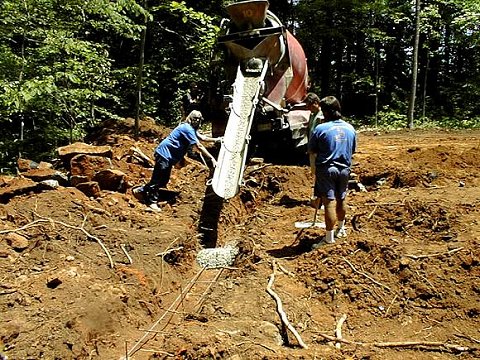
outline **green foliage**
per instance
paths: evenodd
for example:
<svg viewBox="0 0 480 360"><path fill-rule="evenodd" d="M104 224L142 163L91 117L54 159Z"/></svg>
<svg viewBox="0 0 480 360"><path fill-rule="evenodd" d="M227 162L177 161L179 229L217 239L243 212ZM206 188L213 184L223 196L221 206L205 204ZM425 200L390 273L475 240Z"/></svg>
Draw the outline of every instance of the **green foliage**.
<svg viewBox="0 0 480 360"><path fill-rule="evenodd" d="M0 124L4 132L0 145L0 167L16 163L12 158L20 153L35 160L52 153L52 148L84 137L89 128L108 118L134 116L139 75L140 49L142 30L146 32L141 98L141 115L148 115L167 125L176 123L180 115L180 100L192 81L196 81L207 94L210 77L217 77L218 84L222 79L221 63L212 54L217 39L222 8L227 2L221 0L147 1L127 0L2 0L0 4ZM321 95L334 95L342 99L344 112L353 119L366 119L374 123L375 97L378 93L378 126L404 127L406 123L407 101L410 91L412 41L414 32L414 15L412 3L398 0L333 0L302 0L294 1L270 1L270 8L297 37L305 50L314 89ZM426 118L419 120L419 110L414 114L416 127L478 127L480 108L480 2L476 0L422 0L417 109L423 105L425 91Z"/></svg>
<svg viewBox="0 0 480 360"><path fill-rule="evenodd" d="M113 2L105 0L90 0L86 1L64 0L55 3L47 0L29 0L21 1L5 0L0 7L1 30L0 35L0 106L1 122L8 122L12 124L11 136L24 139L4 146L10 148L17 143L19 152L34 159L44 152L41 148L51 146L82 139L88 127L107 117L112 117L111 109L114 102L119 101L116 91L117 83L112 75L113 61L109 54L109 44L100 36L105 32L129 39L137 39L142 26L134 24L135 17L146 13L134 0L125 0ZM37 147L39 140L43 144Z"/></svg>

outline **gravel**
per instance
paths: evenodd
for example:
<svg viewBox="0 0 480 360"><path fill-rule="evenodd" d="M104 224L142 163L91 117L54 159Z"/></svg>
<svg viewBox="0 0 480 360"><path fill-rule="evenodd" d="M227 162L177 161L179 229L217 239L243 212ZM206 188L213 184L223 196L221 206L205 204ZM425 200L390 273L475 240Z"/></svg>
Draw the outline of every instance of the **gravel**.
<svg viewBox="0 0 480 360"><path fill-rule="evenodd" d="M234 245L226 245L225 247L211 248L204 249L198 252L197 257L197 261L199 265L205 268L216 268L232 266L235 260L235 257L239 254L239 249Z"/></svg>

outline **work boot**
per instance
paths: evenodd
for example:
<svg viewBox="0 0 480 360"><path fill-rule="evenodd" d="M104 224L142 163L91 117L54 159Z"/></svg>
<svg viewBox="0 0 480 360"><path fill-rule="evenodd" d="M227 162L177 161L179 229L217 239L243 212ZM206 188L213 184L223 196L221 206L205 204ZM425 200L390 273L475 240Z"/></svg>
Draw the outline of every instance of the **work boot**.
<svg viewBox="0 0 480 360"><path fill-rule="evenodd" d="M342 228L337 228L335 232L335 238L343 238L347 237L347 233L345 227L340 227Z"/></svg>
<svg viewBox="0 0 480 360"><path fill-rule="evenodd" d="M144 187L142 186L140 186L132 189L132 193L135 198L140 201L143 201L144 197Z"/></svg>

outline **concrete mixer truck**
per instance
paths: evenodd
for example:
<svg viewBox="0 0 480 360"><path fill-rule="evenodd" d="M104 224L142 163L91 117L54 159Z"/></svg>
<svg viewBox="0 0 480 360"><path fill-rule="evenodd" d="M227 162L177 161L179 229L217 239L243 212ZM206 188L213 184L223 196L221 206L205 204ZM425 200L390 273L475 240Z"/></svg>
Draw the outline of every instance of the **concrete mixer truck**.
<svg viewBox="0 0 480 360"><path fill-rule="evenodd" d="M212 134L223 138L211 184L215 193L225 199L235 196L238 192L243 180L243 175L248 154L255 150L285 150L293 152L297 149L304 148L307 142L307 127L309 112L301 103L307 92L308 74L305 54L300 44L273 13L268 10L269 4L268 0L253 0L233 3L225 7L229 18L222 19L221 34L218 38L218 45L222 49L223 68L221 73L225 78L218 82L223 84L223 105L226 115L212 118Z"/></svg>

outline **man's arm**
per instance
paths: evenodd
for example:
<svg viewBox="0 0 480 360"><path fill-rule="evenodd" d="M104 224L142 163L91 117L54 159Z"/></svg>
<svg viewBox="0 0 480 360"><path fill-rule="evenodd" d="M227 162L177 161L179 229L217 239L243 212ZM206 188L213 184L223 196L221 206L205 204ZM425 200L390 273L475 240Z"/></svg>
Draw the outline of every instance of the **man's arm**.
<svg viewBox="0 0 480 360"><path fill-rule="evenodd" d="M200 151L200 152L211 160L214 167L216 167L217 163L215 158L209 152L199 141L197 144L193 145L193 149L196 151Z"/></svg>
<svg viewBox="0 0 480 360"><path fill-rule="evenodd" d="M209 142L221 142L221 139L223 138L219 137L215 138L207 136L208 135L201 134L201 133L197 131L197 138L198 136L199 140Z"/></svg>

